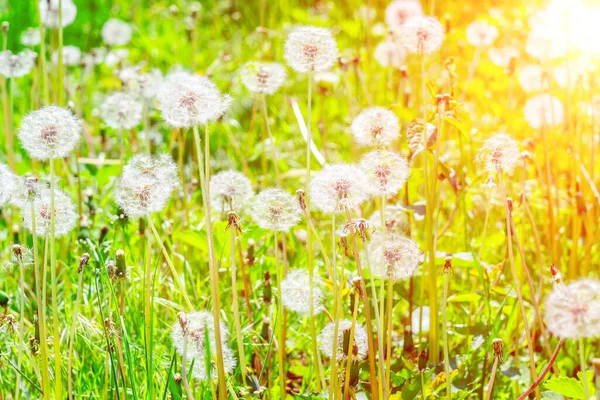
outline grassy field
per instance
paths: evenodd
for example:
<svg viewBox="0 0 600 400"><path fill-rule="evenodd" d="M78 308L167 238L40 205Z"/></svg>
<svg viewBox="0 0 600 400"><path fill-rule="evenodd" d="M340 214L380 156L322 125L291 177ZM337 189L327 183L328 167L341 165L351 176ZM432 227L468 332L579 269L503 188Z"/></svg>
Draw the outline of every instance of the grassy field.
<svg viewBox="0 0 600 400"><path fill-rule="evenodd" d="M286 399L591 399L600 396L600 293L599 270L600 166L598 162L600 107L598 6L592 1L453 1L419 0L323 2L286 0L266 1L61 0L63 29L45 12L60 0L0 2L3 51L0 55L1 128L0 150L0 399Z"/></svg>

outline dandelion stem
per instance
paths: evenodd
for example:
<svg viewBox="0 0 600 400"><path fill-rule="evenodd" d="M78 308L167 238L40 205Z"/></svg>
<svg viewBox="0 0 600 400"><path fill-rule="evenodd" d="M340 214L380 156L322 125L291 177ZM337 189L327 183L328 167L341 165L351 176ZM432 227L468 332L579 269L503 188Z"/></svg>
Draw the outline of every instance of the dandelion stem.
<svg viewBox="0 0 600 400"><path fill-rule="evenodd" d="M262 111L264 118L265 124L265 128L267 132L273 154L273 163L275 176L277 185L280 185L279 168L278 164L279 160L278 153L271 130L270 125L267 107L267 103L265 94L263 93L261 96Z"/></svg>
<svg viewBox="0 0 600 400"><path fill-rule="evenodd" d="M448 336L447 309L447 302L449 286L450 275L451 271L446 271L445 274L444 287L442 301L441 305L442 327L443 345L444 365L444 369L446 377L446 396L448 400L452 399L451 385L449 352L448 343ZM491 373L494 374L495 370ZM496 361L494 365L496 366Z"/></svg>
<svg viewBox="0 0 600 400"><path fill-rule="evenodd" d="M584 394L585 400L589 399L589 395L588 382L586 375L586 366L585 355L584 338L579 338L578 342L580 362L581 378L584 390Z"/></svg>
<svg viewBox="0 0 600 400"><path fill-rule="evenodd" d="M246 369L247 369L241 324L237 284L237 269L235 257L236 231L235 226L230 226L231 236L231 243L230 241L231 248L230 252L231 272L232 296L235 329L237 345L243 384L247 385L246 374Z"/></svg>
<svg viewBox="0 0 600 400"><path fill-rule="evenodd" d="M277 308L278 315L277 317L278 321L278 347L277 347L279 355L279 370L280 388L281 398L286 398L285 373L285 357L286 351L285 351L283 315L282 293L281 284L284 277L283 264L279 262L278 233L275 229L274 234L274 253L277 278L278 300L278 310Z"/></svg>
<svg viewBox="0 0 600 400"><path fill-rule="evenodd" d="M73 354L73 349L75 338L76 331L76 327L78 323L78 311L83 289L83 270L79 273L78 284L78 289L77 293L75 306L73 312L72 319L72 323L70 329L69 339L68 358L68 388L69 400L73 400L72 364Z"/></svg>
<svg viewBox="0 0 600 400"><path fill-rule="evenodd" d="M359 300L359 294L355 287L354 299L351 328L349 335L349 339L348 352L346 355L346 367L345 372L344 393L343 398L348 400L348 394L350 378L350 375L353 358L354 336L357 317L358 306ZM368 304L365 303L365 309L368 308ZM334 362L338 362L335 359Z"/></svg>
<svg viewBox="0 0 600 400"><path fill-rule="evenodd" d="M333 320L334 324L333 334L334 338L337 338L339 334L339 320L340 306L339 289L337 280L336 261L336 220L335 213L332 213L331 224L332 246L332 266L334 299L334 316ZM329 397L330 400L334 398L338 388L338 379L337 346L333 346L332 351Z"/></svg>
<svg viewBox="0 0 600 400"><path fill-rule="evenodd" d="M62 106L64 102L64 83L63 85L64 78L63 55L63 41L62 6L63 8L62 1L64 0L58 0L58 44L57 48L58 56L58 81L57 85L58 97L58 105Z"/></svg>
<svg viewBox="0 0 600 400"><path fill-rule="evenodd" d="M492 395L496 372L497 372L497 368L499 363L499 357L495 357L490 377L488 382L485 400L490 400Z"/></svg>
<svg viewBox="0 0 600 400"><path fill-rule="evenodd" d="M22 255L17 256L17 262L19 269L20 302L19 308L20 312L19 321L23 324L24 318L25 310L25 289L24 278L25 266L23 260ZM18 348L18 352L17 367L19 371L21 370L23 350L23 345L25 329L21 328L19 331ZM17 373L15 400L19 400L19 395L21 379L21 375Z"/></svg>
<svg viewBox="0 0 600 400"><path fill-rule="evenodd" d="M182 369L181 367L182 375L182 382L187 394L189 400L194 400L194 397L190 388L189 385L187 377L187 362L186 358L187 348L188 343L187 336L184 336L183 350L182 353L181 357L182 361Z"/></svg>
<svg viewBox="0 0 600 400"><path fill-rule="evenodd" d="M145 344L147 384L148 390L148 398L152 398L153 386L152 345L152 320L151 316L152 298L152 282L151 259L151 247L152 235L150 231L146 229L146 250L144 274L145 306L144 318L145 330ZM151 216L149 216L147 220L151 220Z"/></svg>
<svg viewBox="0 0 600 400"><path fill-rule="evenodd" d="M561 338L556 347L552 356L549 360L548 363L541 372L537 379L533 383L532 385L519 396L517 400L525 400L529 395L532 392L536 389L553 366L556 359L563 345L565 340Z"/></svg>

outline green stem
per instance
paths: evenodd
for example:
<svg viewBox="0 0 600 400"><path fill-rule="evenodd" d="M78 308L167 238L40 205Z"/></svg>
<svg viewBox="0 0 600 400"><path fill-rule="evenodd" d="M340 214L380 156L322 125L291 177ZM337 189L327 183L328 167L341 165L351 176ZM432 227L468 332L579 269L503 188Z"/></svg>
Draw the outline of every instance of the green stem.
<svg viewBox="0 0 600 400"><path fill-rule="evenodd" d="M278 300L278 343L279 363L280 395L283 400L286 396L285 375L285 357L286 353L285 348L285 338L284 340L285 328L283 323L284 317L284 309L282 301L282 281L284 277L283 263L279 263L278 235L278 231L274 231L274 253L277 278Z"/></svg>
<svg viewBox="0 0 600 400"><path fill-rule="evenodd" d="M340 306L339 290L337 282L336 259L336 236L335 232L336 230L335 213L332 213L331 225L332 245L332 273L334 297L334 327L333 334L334 338L337 338L339 334ZM337 346L333 346L332 350L331 365L329 400L336 398L335 395L338 390L338 371L337 354Z"/></svg>
<svg viewBox="0 0 600 400"><path fill-rule="evenodd" d="M242 381L244 386L247 384L246 375L246 368L247 370L241 324L239 308L239 303L237 285L237 269L235 257L236 230L235 226L230 226L231 234L231 248L230 252L231 272L232 296L235 328L238 351L238 356L240 361L240 365L242 377Z"/></svg>
<svg viewBox="0 0 600 400"><path fill-rule="evenodd" d="M589 392L587 379L586 374L586 367L584 342L584 338L580 338L578 341L579 353L580 359L581 379L583 384L585 400L589 399Z"/></svg>
<svg viewBox="0 0 600 400"><path fill-rule="evenodd" d="M450 275L450 271L446 271L445 275L444 286L442 301L441 305L442 327L443 345L444 365L444 369L446 377L446 396L448 400L452 400L451 388L450 369L449 350L448 346L447 317L446 313L447 311L447 302L449 285Z"/></svg>
<svg viewBox="0 0 600 400"><path fill-rule="evenodd" d="M49 160L50 168L50 208L52 211L50 214L50 258L51 280L51 294L53 322L53 334L55 366L55 397L62 400L62 380L61 357L60 340L61 334L59 328L58 299L58 290L56 266L55 219L55 187L56 185L55 180L54 159Z"/></svg>
<svg viewBox="0 0 600 400"><path fill-rule="evenodd" d="M349 337L348 354L346 356L346 366L345 377L344 392L343 399L348 399L348 394L350 378L350 373L352 364L354 341L354 337L357 315L359 299L358 291L355 291L354 298L354 304L352 316L352 320L350 332ZM334 338L334 343L337 343L338 338ZM365 309L369 306L365 303ZM337 359L332 361L337 362Z"/></svg>
<svg viewBox="0 0 600 400"><path fill-rule="evenodd" d="M145 297L145 309L144 313L145 335L145 349L146 359L145 357L146 366L148 398L152 398L153 384L152 348L152 323L151 318L152 296L152 282L151 259L151 246L152 234L146 229L146 239L147 237L144 275L145 281L144 285ZM150 226L151 215L149 216L148 218Z"/></svg>
<svg viewBox="0 0 600 400"><path fill-rule="evenodd" d="M20 297L20 315L19 320L22 324L24 320L25 298L24 269L24 265L23 263L22 256L19 256L18 258L19 275ZM18 354L17 367L20 372L21 370L23 350L23 345L25 329L19 329ZM15 400L19 399L20 386L21 380L21 376L19 372L17 375L16 385Z"/></svg>
<svg viewBox="0 0 600 400"><path fill-rule="evenodd" d="M277 147L274 141L274 139L271 131L269 119L268 115L266 98L265 94L261 94L262 111L265 122L265 126L273 153L273 163L275 176L277 185L280 185L279 169L278 164L279 160Z"/></svg>
<svg viewBox="0 0 600 400"><path fill-rule="evenodd" d="M73 400L72 358L73 360L73 349L77 324L78 320L78 310L83 289L83 276L84 270L82 270L79 275L78 284L78 288L75 306L73 313L72 319L72 323L70 329L69 339L68 358L68 390L69 400Z"/></svg>
<svg viewBox="0 0 600 400"><path fill-rule="evenodd" d="M58 105L62 106L64 102L64 85L63 83L64 79L63 56L63 38L62 15L62 0L58 0L58 49L57 48L58 54L58 85L57 89L58 93Z"/></svg>

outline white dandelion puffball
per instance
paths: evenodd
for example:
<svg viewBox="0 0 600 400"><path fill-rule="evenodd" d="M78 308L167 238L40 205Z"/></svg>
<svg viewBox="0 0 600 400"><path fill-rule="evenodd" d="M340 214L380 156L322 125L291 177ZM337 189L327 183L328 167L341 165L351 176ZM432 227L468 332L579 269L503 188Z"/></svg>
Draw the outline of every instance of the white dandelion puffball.
<svg viewBox="0 0 600 400"><path fill-rule="evenodd" d="M153 99L156 95L160 87L164 80L163 74L160 70L155 68L151 69L146 73L141 72L142 66L137 66L133 67L123 67L119 73L119 77L126 88L128 93L137 98Z"/></svg>
<svg viewBox="0 0 600 400"><path fill-rule="evenodd" d="M142 113L143 107L142 103L136 100L131 96L125 93L115 93L108 96L100 107L100 114L105 124L114 129L131 129L137 126L142 121Z"/></svg>
<svg viewBox="0 0 600 400"><path fill-rule="evenodd" d="M301 210L296 198L283 190L274 188L264 190L254 197L251 203L250 209L250 213L257 224L264 229L271 229L277 231L287 232L292 227L296 225L301 219Z"/></svg>
<svg viewBox="0 0 600 400"><path fill-rule="evenodd" d="M430 54L439 50L444 40L444 28L435 17L418 16L410 19L399 29L398 33L402 41L409 51L415 53Z"/></svg>
<svg viewBox="0 0 600 400"><path fill-rule="evenodd" d="M338 334L336 338L334 334L335 323L331 322L322 330L317 339L321 344L320 348L322 352L327 358L332 359L334 346L336 349L336 357L338 361L346 359L348 354L344 352L344 334L349 335L352 325L352 320L344 319L338 322ZM355 322L353 344L351 351L353 361L360 361L366 359L368 352L368 336L365 328L357 322Z"/></svg>
<svg viewBox="0 0 600 400"><path fill-rule="evenodd" d="M388 26L392 29L397 29L403 26L409 19L423 15L423 10L419 0L393 0L387 7L385 11L385 20Z"/></svg>
<svg viewBox="0 0 600 400"><path fill-rule="evenodd" d="M414 275L420 263L421 252L416 242L410 238L394 234L388 235L384 238L380 232L376 232L372 238L368 245L370 258L369 262L371 273L376 277L382 279L390 279L395 281L408 279Z"/></svg>
<svg viewBox="0 0 600 400"><path fill-rule="evenodd" d="M377 150L364 155L360 163L360 167L372 182L373 194L380 195L394 195L398 193L406 183L410 172L408 162L403 156L394 152Z"/></svg>
<svg viewBox="0 0 600 400"><path fill-rule="evenodd" d="M405 62L407 54L405 49L400 43L396 43L393 39L388 38L388 39L381 41L376 47L374 51L374 57L377 62L383 67L390 67L399 68L403 66Z"/></svg>
<svg viewBox="0 0 600 400"><path fill-rule="evenodd" d="M54 196L54 209L55 237L62 237L69 233L74 227L78 218L78 215L72 200L62 191L56 188ZM34 198L33 203L35 217L36 233L40 236L49 236L51 233L51 221L52 217L51 198L51 193L50 189L46 188L41 190L38 196ZM22 214L25 226L31 231L33 230L33 224L31 212L24 204Z"/></svg>
<svg viewBox="0 0 600 400"><path fill-rule="evenodd" d="M512 59L515 58L515 59L519 57L519 51L516 47L508 46L507 47L497 48L489 48L488 55L493 64L499 67L505 68L508 67Z"/></svg>
<svg viewBox="0 0 600 400"><path fill-rule="evenodd" d="M520 151L517 144L508 134L498 133L486 140L479 152L477 160L483 164L486 172L493 174L503 172L511 174L516 166L520 158Z"/></svg>
<svg viewBox="0 0 600 400"><path fill-rule="evenodd" d="M15 190L17 186L17 177L10 169L7 165L0 163L0 208L4 207L11 199Z"/></svg>
<svg viewBox="0 0 600 400"><path fill-rule="evenodd" d="M0 52L0 75L1 75L7 78L17 78L22 77L30 73L35 64L35 61L37 57L36 53L28 49L27 49L17 54L13 54L10 50Z"/></svg>
<svg viewBox="0 0 600 400"><path fill-rule="evenodd" d="M490 24L486 21L474 21L467 27L466 32L467 39L470 44L477 47L481 47L490 46L496 39L498 35L498 28Z"/></svg>
<svg viewBox="0 0 600 400"><path fill-rule="evenodd" d="M179 320L172 325L171 337L175 348L179 354L183 354L185 346L186 357L189 359L195 359L195 375L200 380L206 380L208 377L205 358L207 356L206 347L206 336L208 333L208 341L210 345L210 352L213 358L210 362L211 366L210 376L214 379L218 378L215 366L216 345L214 320L212 314L207 311L198 311L184 315L185 325L183 328ZM230 374L236 366L236 361L233 352L226 343L229 341L229 331L224 323L220 321L220 331L222 343L223 362L226 374Z"/></svg>
<svg viewBox="0 0 600 400"><path fill-rule="evenodd" d="M81 51L78 47L74 46L63 46L63 65L68 66L75 66L81 63L82 56ZM58 50L56 50L52 53L51 60L53 64L58 64Z"/></svg>
<svg viewBox="0 0 600 400"><path fill-rule="evenodd" d="M566 54L567 44L562 32L552 27L545 26L541 26L533 29L529 34L525 49L528 54L540 61L547 61L559 58Z"/></svg>
<svg viewBox="0 0 600 400"><path fill-rule="evenodd" d="M417 334L421 332L429 332L431 326L430 309L427 305L422 308L422 322L421 319L421 308L417 308L412 312L411 323L412 332Z"/></svg>
<svg viewBox="0 0 600 400"><path fill-rule="evenodd" d="M397 205L387 205L385 211L385 223L387 231L392 233L405 234L409 227L409 223L406 208L399 204ZM379 210L376 210L367 221L369 227L373 227L377 230L381 230L382 223L381 218L381 214Z"/></svg>
<svg viewBox="0 0 600 400"><path fill-rule="evenodd" d="M59 0L40 0L39 3L40 20L43 25L49 28L59 28ZM77 14L77 8L72 0L62 0L62 19L61 23L63 28L73 23Z"/></svg>
<svg viewBox="0 0 600 400"><path fill-rule="evenodd" d="M600 334L600 282L592 279L582 279L573 282L567 285L558 284L548 296L545 303L545 321L549 330L552 334L562 338L573 339L577 339L594 337Z"/></svg>
<svg viewBox="0 0 600 400"><path fill-rule="evenodd" d="M178 72L168 76L159 89L157 96L159 108L166 123L172 127L187 128L208 123L221 117L228 108L231 99L227 96L223 96L216 85L206 77L196 75L184 72Z"/></svg>
<svg viewBox="0 0 600 400"><path fill-rule="evenodd" d="M394 140L398 138L400 133L400 127L399 120L394 112L383 107L375 107L366 108L353 120L350 129L357 143L364 145L369 145L373 146L380 145L389 145Z"/></svg>
<svg viewBox="0 0 600 400"><path fill-rule="evenodd" d="M25 30L21 35L21 44L25 46L31 47L39 45L41 41L40 29L38 28L30 27Z"/></svg>
<svg viewBox="0 0 600 400"><path fill-rule="evenodd" d="M524 106L524 112L525 118L531 127L535 129L538 129L545 126L547 127L561 125L564 120L564 110L561 101L557 98L548 94L542 94L529 99Z"/></svg>
<svg viewBox="0 0 600 400"><path fill-rule="evenodd" d="M298 72L322 71L330 68L336 63L338 56L338 51L337 44L330 30L325 28L321 28L312 26L303 26L295 29L290 33L286 40L284 48L284 57L288 65L293 69Z"/></svg>
<svg viewBox="0 0 600 400"><path fill-rule="evenodd" d="M132 34L132 29L131 25L121 20L112 18L104 23L101 31L101 35L105 43L110 46L122 46L127 44L130 42Z"/></svg>
<svg viewBox="0 0 600 400"><path fill-rule="evenodd" d="M325 167L315 175L310 184L310 193L311 203L318 209L326 213L343 212L350 210L358 206L367 200L371 193L372 183L362 170L354 165L344 164L333 164Z"/></svg>
<svg viewBox="0 0 600 400"><path fill-rule="evenodd" d="M103 61L105 65L112 68L113 67L127 59L129 55L129 50L125 48L120 48L109 51L104 57Z"/></svg>
<svg viewBox="0 0 600 400"><path fill-rule="evenodd" d="M284 307L303 316L308 316L310 313L310 279L308 271L301 269L292 269L282 281L281 286L282 293L280 294L282 303ZM313 291L312 295L313 301L313 312L317 313L321 311L321 302L323 297L323 293L318 285L319 281L318 278L313 277Z"/></svg>
<svg viewBox="0 0 600 400"><path fill-rule="evenodd" d="M247 63L242 69L240 74L242 83L252 92L257 93L271 94L275 93L284 82L286 78L286 73L285 68L282 64L276 63L266 63L255 62L251 63Z"/></svg>
<svg viewBox="0 0 600 400"><path fill-rule="evenodd" d="M70 110L56 106L48 106L30 113L22 120L18 135L23 147L27 150L32 158L44 161L45 160L63 158L69 155L75 148L79 140L82 128L80 122L77 118Z"/></svg>
<svg viewBox="0 0 600 400"><path fill-rule="evenodd" d="M544 72L542 68L538 65L526 65L520 69L518 77L519 82L521 87L527 92L538 92L543 90L548 87L548 84L544 82Z"/></svg>
<svg viewBox="0 0 600 400"><path fill-rule="evenodd" d="M252 197L254 193L250 179L240 172L232 170L222 171L212 176L210 180L210 191L211 203L216 206L220 206L224 212L230 210L239 212L241 208L245 206Z"/></svg>
<svg viewBox="0 0 600 400"><path fill-rule="evenodd" d="M133 157L124 168L120 180L117 185L115 193L115 199L117 203L129 217L136 218L150 215L152 213L162 211L166 205L173 191L179 183L177 167L169 154L164 154L156 156L142 154Z"/></svg>

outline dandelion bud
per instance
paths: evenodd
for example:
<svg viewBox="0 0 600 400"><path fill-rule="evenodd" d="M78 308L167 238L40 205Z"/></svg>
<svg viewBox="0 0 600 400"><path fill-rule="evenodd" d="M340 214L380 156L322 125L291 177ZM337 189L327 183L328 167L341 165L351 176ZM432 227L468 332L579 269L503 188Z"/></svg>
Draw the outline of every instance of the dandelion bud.
<svg viewBox="0 0 600 400"><path fill-rule="evenodd" d="M255 243L253 239L249 239L248 242L248 248L246 258L246 262L250 268L254 265L256 259L254 254L255 248Z"/></svg>
<svg viewBox="0 0 600 400"><path fill-rule="evenodd" d="M295 192L297 193L298 201L300 208L304 211L306 211L307 205L306 207L305 194L304 190L300 189L299 189Z"/></svg>
<svg viewBox="0 0 600 400"><path fill-rule="evenodd" d="M10 296L5 292L0 290L0 307L7 309L10 303Z"/></svg>
<svg viewBox="0 0 600 400"><path fill-rule="evenodd" d="M263 301L266 305L270 305L272 301L272 286L270 277L270 273L268 271L264 273L263 294Z"/></svg>
<svg viewBox="0 0 600 400"><path fill-rule="evenodd" d="M51 207L51 193L49 189L43 189L33 201L34 215L35 221L33 221L31 213L25 205L22 211L24 224L32 232L35 223L35 225L37 235L46 237L50 235L52 214L54 212L54 231L55 237L62 237L69 233L75 226L78 216L73 203L66 193L57 189L54 194L54 211Z"/></svg>
<svg viewBox="0 0 600 400"><path fill-rule="evenodd" d="M554 335L562 338L573 339L579 339L597 336L600 332L600 282L592 279L581 279L566 285L556 285L546 299L546 305L545 320L549 331Z"/></svg>
<svg viewBox="0 0 600 400"><path fill-rule="evenodd" d="M9 31L10 23L7 21L3 21L2 24L2 31L3 33L7 33Z"/></svg>
<svg viewBox="0 0 600 400"><path fill-rule="evenodd" d="M552 277L552 281L555 283L561 283L562 281L562 276L560 272L555 266L556 265L552 264L550 265L550 269Z"/></svg>
<svg viewBox="0 0 600 400"><path fill-rule="evenodd" d="M127 23L118 19L112 18L105 22L103 26L101 31L101 35L105 43L110 46L122 46L127 44L130 42L132 34L132 30L131 26Z"/></svg>
<svg viewBox="0 0 600 400"><path fill-rule="evenodd" d="M188 332L187 328L188 322L185 312L179 312L177 315L180 326L182 330L183 335L186 336L187 336Z"/></svg>
<svg viewBox="0 0 600 400"><path fill-rule="evenodd" d="M253 195L253 189L251 181L243 173L236 171L231 170L227 171L222 171L212 176L210 180L210 190L211 204L220 205L223 211L230 210L234 210L238 213L246 205Z"/></svg>
<svg viewBox="0 0 600 400"><path fill-rule="evenodd" d="M271 230L286 232L300 221L300 209L294 197L281 189L268 189L261 192L255 197L251 203L250 212L256 223L263 229L273 229Z"/></svg>
<svg viewBox="0 0 600 400"><path fill-rule="evenodd" d="M81 274L81 271L82 273L84 267L87 266L90 258L90 256L88 253L84 253L81 257L78 264L78 273Z"/></svg>
<svg viewBox="0 0 600 400"><path fill-rule="evenodd" d="M334 335L335 322L332 322L325 326L325 327L318 336L318 340L321 344L320 348L325 357L332 358L334 346L336 349L336 357L338 361L344 360L350 355L353 361L360 361L366 358L368 351L368 338L367 333L364 327L356 322L354 325L354 339L352 344L350 344L350 330L352 326L352 320L345 319L338 322L338 332L337 339Z"/></svg>
<svg viewBox="0 0 600 400"><path fill-rule="evenodd" d="M452 256L447 256L445 259L444 265L442 269L443 273L448 274L452 274L454 273L452 265Z"/></svg>
<svg viewBox="0 0 600 400"><path fill-rule="evenodd" d="M499 338L495 338L492 342L494 357L502 361L504 347L503 340Z"/></svg>
<svg viewBox="0 0 600 400"><path fill-rule="evenodd" d="M106 270L107 274L111 280L111 281L115 282L117 278L116 271L116 267L113 261L111 259L106 265Z"/></svg>
<svg viewBox="0 0 600 400"><path fill-rule="evenodd" d="M423 150L423 137L425 134L428 147L429 147L434 138L437 136L437 129L435 125L428 123L424 124L421 120L413 120L408 124L407 131L407 136L408 144L410 148L413 155L418 153Z"/></svg>
<svg viewBox="0 0 600 400"><path fill-rule="evenodd" d="M61 24L63 28L73 23L77 13L77 8L72 0L39 0L39 7L40 19L43 25L49 28L58 28ZM60 7L62 12L62 19L59 15L59 1L61 1Z"/></svg>
<svg viewBox="0 0 600 400"><path fill-rule="evenodd" d="M79 140L81 131L81 125L77 118L70 110L56 106L48 106L33 112L24 117L21 123L21 127L18 133L19 138L23 146L29 153L32 158L43 160L63 158L73 151Z"/></svg>
<svg viewBox="0 0 600 400"><path fill-rule="evenodd" d="M285 81L286 77L286 72L284 66L278 63L262 63L257 62L253 63L247 63L242 69L240 74L242 83L253 93L269 94L274 94Z"/></svg>
<svg viewBox="0 0 600 400"><path fill-rule="evenodd" d="M421 253L417 243L409 238L397 235L388 235L384 240L381 233L377 232L369 243L368 246L371 259L370 263L371 273L376 277L382 279L403 280L413 276L420 263L420 259Z"/></svg>
<svg viewBox="0 0 600 400"><path fill-rule="evenodd" d="M350 129L357 143L364 145L378 146L382 145L386 146L391 144L393 140L399 137L399 120L395 113L383 107L371 107L362 111L353 121Z"/></svg>
<svg viewBox="0 0 600 400"><path fill-rule="evenodd" d="M310 286L313 286L312 292L313 310L316 314L321 311L321 303L323 295L319 285L319 280L314 278L311 283L309 273L302 269L295 269L290 271L286 277L281 281L281 300L284 307L301 315L306 316L310 315Z"/></svg>
<svg viewBox="0 0 600 400"><path fill-rule="evenodd" d="M371 183L363 171L355 166L346 164L334 164L325 167L315 175L310 184L310 191L311 201L317 208L326 213L343 212L350 210L360 205L369 198Z"/></svg>
<svg viewBox="0 0 600 400"><path fill-rule="evenodd" d="M320 28L312 26L305 26L294 29L289 35L286 40L284 48L284 57L289 66L297 72L322 71L331 68L336 62L338 55L338 51L336 42L330 30L325 28Z"/></svg>
<svg viewBox="0 0 600 400"><path fill-rule="evenodd" d="M125 279L127 275L127 267L125 259L125 253L123 250L119 249L116 253L116 274L117 278L121 279Z"/></svg>
<svg viewBox="0 0 600 400"><path fill-rule="evenodd" d="M270 320L267 316L263 316L261 330L260 337L266 342L268 342L270 338Z"/></svg>
<svg viewBox="0 0 600 400"><path fill-rule="evenodd" d="M397 194L405 184L408 178L409 172L409 166L407 160L399 154L393 152L377 150L366 154L362 159L360 163L361 168L372 182L373 193L382 196L388 195L392 196Z"/></svg>
<svg viewBox="0 0 600 400"><path fill-rule="evenodd" d="M362 281L360 277L354 277L352 280L352 291L353 289L355 295L357 295L362 298L364 294L364 287L362 283Z"/></svg>
<svg viewBox="0 0 600 400"><path fill-rule="evenodd" d="M437 19L433 17L421 16L415 16L402 25L398 32L404 44L410 52L424 54L430 54L438 50L441 46L444 40L444 29Z"/></svg>
<svg viewBox="0 0 600 400"><path fill-rule="evenodd" d="M142 111L143 107L142 103L137 101L130 95L123 93L115 93L108 96L100 108L100 114L105 124L114 129L124 129L128 130L137 126L142 121Z"/></svg>
<svg viewBox="0 0 600 400"><path fill-rule="evenodd" d="M340 248L343 249L345 253L347 253L349 248L347 236L348 235L344 233L340 235Z"/></svg>
<svg viewBox="0 0 600 400"><path fill-rule="evenodd" d="M422 372L426 370L428 357L427 353L423 349L419 355L418 362L418 369L421 373Z"/></svg>
<svg viewBox="0 0 600 400"><path fill-rule="evenodd" d="M519 160L519 149L517 144L508 134L496 134L485 141L485 142L478 154L478 161L483 162L486 171L493 174L504 172L511 174Z"/></svg>
<svg viewBox="0 0 600 400"><path fill-rule="evenodd" d="M183 379L181 374L180 373L176 373L173 375L173 379L177 385L180 385Z"/></svg>
<svg viewBox="0 0 600 400"><path fill-rule="evenodd" d="M404 331L403 350L405 353L409 353L413 351L414 349L414 341L412 335L412 330L410 326L411 325L406 325Z"/></svg>
<svg viewBox="0 0 600 400"><path fill-rule="evenodd" d="M597 383L600 378L600 358L593 358L592 360L592 364L594 369L594 373L596 381Z"/></svg>

